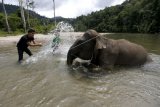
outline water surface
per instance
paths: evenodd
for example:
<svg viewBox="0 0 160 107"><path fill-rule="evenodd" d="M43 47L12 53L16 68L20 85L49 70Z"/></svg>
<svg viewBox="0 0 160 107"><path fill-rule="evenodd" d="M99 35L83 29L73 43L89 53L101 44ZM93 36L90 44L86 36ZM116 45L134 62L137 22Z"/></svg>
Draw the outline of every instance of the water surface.
<svg viewBox="0 0 160 107"><path fill-rule="evenodd" d="M125 38L131 41L135 42L144 46L148 51L153 60L153 62L145 65L141 67L129 68L116 68L110 73L106 75L98 75L82 73L80 71L81 69L76 70L72 70L67 67L66 62L66 56L69 48L75 40L77 38L73 38L74 33L64 33L61 37L62 40L59 48L53 55L52 51L47 44L45 46L38 48L31 48L31 49L35 56L29 58L25 53L23 58L25 59L23 64L17 64L17 50L14 43L13 45L0 46L0 107L160 107L160 47L160 36L153 35L137 34L109 34L105 36L116 39L121 38Z"/></svg>

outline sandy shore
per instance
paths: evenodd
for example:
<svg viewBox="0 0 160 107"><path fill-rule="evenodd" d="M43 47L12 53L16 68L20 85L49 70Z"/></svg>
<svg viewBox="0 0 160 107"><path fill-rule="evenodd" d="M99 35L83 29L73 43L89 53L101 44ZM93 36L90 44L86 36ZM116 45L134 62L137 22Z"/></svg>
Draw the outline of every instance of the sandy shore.
<svg viewBox="0 0 160 107"><path fill-rule="evenodd" d="M20 35L16 36L10 36L4 37L0 37L0 45L7 44L16 44L23 35ZM50 35L36 34L35 36L35 40L38 41L44 41L49 39L50 37L51 39L51 35Z"/></svg>
<svg viewBox="0 0 160 107"><path fill-rule="evenodd" d="M14 36L0 37L0 46L2 46L8 44L17 44L17 43L19 40L23 35L17 35L19 36ZM35 34L34 39L35 37L35 41L41 42L44 43L42 42L46 42L53 39L51 38L54 38L54 35L52 34L45 35L43 34ZM60 34L61 38L65 38L64 39L67 37L71 37L76 39L77 38L82 36L84 32L63 32L61 33ZM107 33L101 33L102 35Z"/></svg>

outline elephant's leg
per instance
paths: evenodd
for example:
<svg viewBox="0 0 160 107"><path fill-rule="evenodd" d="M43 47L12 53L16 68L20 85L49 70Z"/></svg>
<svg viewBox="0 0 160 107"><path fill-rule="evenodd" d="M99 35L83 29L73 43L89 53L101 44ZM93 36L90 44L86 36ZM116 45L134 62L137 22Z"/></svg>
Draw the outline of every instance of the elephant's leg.
<svg viewBox="0 0 160 107"><path fill-rule="evenodd" d="M103 69L112 70L117 59L117 54L113 54L112 52L111 54L105 53L107 54L102 54L99 56L99 60L98 63L99 61L99 66L103 68Z"/></svg>

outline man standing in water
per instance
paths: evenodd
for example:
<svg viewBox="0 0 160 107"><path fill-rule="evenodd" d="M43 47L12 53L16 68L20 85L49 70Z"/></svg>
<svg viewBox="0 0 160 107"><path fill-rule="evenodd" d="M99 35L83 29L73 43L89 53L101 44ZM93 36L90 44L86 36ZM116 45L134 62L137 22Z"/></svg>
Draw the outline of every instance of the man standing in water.
<svg viewBox="0 0 160 107"><path fill-rule="evenodd" d="M42 44L41 43L37 43L34 41L34 37L35 31L34 29L29 29L28 32L29 33L21 37L17 44L18 55L19 57L18 62L21 63L23 59L23 52L26 52L30 57L32 54L32 53L28 48L28 46L42 46Z"/></svg>

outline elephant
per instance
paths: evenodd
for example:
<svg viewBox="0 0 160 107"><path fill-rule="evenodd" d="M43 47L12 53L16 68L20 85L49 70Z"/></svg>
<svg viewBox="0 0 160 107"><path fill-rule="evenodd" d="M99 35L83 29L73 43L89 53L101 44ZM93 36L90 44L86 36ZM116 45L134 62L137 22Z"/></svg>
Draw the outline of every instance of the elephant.
<svg viewBox="0 0 160 107"><path fill-rule="evenodd" d="M81 38L77 39L74 43L70 48L67 54L67 65L70 66L71 66L73 62L76 58L80 58L84 60L90 60L90 63L96 66L106 69L114 69L112 68L116 65L123 66L137 66L145 64L147 62L152 60L145 49L140 45L136 44L124 39L115 40L113 39L106 38L102 36L96 31L92 29L90 29L86 31Z"/></svg>

